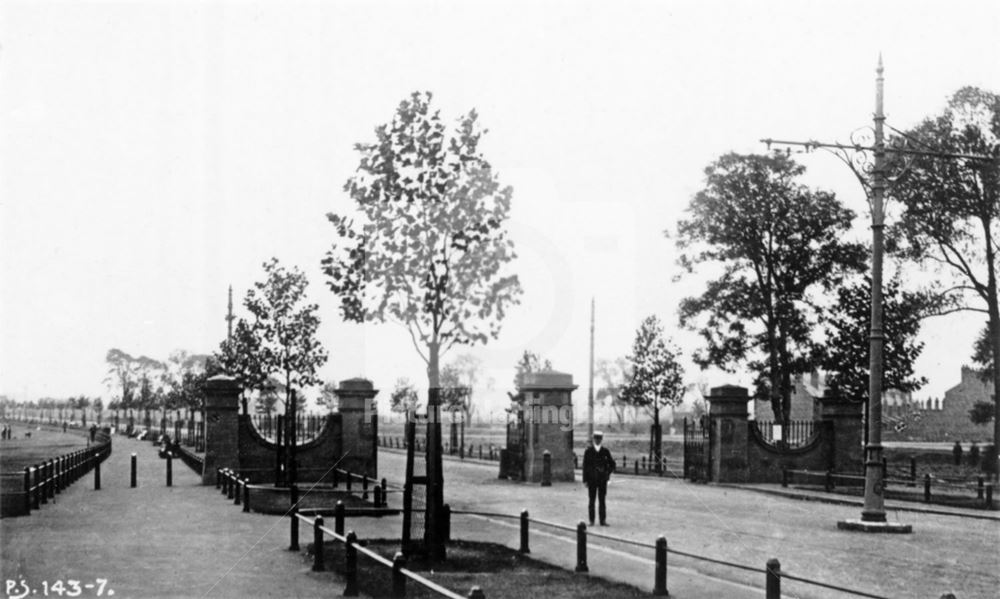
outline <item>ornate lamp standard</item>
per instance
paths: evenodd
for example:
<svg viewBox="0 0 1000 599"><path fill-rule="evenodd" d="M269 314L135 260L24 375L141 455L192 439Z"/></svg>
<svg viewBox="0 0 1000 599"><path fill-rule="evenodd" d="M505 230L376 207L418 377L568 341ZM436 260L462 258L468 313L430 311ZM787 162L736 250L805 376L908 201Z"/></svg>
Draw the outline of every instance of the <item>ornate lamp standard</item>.
<svg viewBox="0 0 1000 599"><path fill-rule="evenodd" d="M963 154L914 150L904 146L886 149L884 137L883 87L884 83L882 58L880 54L876 71L876 94L873 135L874 139L869 143L861 129L852 134L852 144L828 143L813 141L787 141L768 139L760 140L768 145L793 146L803 147L806 152L820 148L829 150L849 166L865 188L869 201L872 219L871 316L870 339L870 373L868 411L868 433L865 449L865 480L864 503L860 519L850 519L838 522L838 528L871 532L912 533L912 525L887 521L884 505L884 474L882 466L883 448L881 442L882 422L883 364L883 294L882 283L884 248L885 195L887 183L886 154L891 152L902 157L924 155L937 157L980 160L988 157Z"/></svg>

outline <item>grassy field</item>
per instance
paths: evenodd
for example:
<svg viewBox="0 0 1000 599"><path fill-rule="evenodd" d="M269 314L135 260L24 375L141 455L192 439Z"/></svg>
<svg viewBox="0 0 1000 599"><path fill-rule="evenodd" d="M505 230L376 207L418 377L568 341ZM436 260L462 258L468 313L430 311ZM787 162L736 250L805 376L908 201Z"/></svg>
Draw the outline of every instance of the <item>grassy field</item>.
<svg viewBox="0 0 1000 599"><path fill-rule="evenodd" d="M87 448L87 438L84 432L71 430L65 433L45 427L40 428L17 424L12 424L13 434L12 439L0 442L0 492L11 490L21 490L23 486L23 471L26 466L33 466L49 459L80 449ZM31 438L26 437L25 433L31 431Z"/></svg>

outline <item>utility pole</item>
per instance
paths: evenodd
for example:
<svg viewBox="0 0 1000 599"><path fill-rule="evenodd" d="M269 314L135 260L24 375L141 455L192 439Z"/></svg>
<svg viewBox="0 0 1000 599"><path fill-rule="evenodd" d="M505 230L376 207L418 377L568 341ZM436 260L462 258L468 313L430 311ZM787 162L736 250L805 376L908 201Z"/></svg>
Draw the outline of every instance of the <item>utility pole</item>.
<svg viewBox="0 0 1000 599"><path fill-rule="evenodd" d="M591 309L590 336L589 378L588 397L588 440L592 438L594 430L594 352L595 310L595 301L592 296Z"/></svg>
<svg viewBox="0 0 1000 599"><path fill-rule="evenodd" d="M233 312L232 289L231 284L228 289L228 308L227 315L225 319L227 322L227 343L231 343L232 339L232 326L234 318Z"/></svg>
<svg viewBox="0 0 1000 599"><path fill-rule="evenodd" d="M882 317L883 307L883 292L882 283L884 248L884 212L887 181L885 156L888 151L905 156L922 155L945 158L982 160L988 157L967 154L914 150L905 147L886 149L884 137L884 125L885 117L883 107L884 83L882 58L880 54L877 67L873 143L867 143L863 136L852 135L852 144L829 143L813 141L790 141L763 139L769 149L773 145L803 147L805 152L820 148L828 150L850 167L864 187L869 199L872 218L872 238L870 356L869 398L867 404L868 433L865 444L865 479L864 502L860 520L838 521L838 528L871 532L912 533L911 525L887 521L884 504L884 474L882 466L883 447L881 443L882 423L882 405L884 362L883 358L884 338Z"/></svg>

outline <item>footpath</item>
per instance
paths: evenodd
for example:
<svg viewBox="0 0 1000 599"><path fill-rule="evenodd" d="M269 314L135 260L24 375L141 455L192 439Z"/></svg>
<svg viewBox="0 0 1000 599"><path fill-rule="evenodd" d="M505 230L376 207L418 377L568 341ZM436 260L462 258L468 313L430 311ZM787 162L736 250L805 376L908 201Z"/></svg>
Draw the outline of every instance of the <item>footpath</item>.
<svg viewBox="0 0 1000 599"><path fill-rule="evenodd" d="M112 454L101 466L101 489L95 491L91 472L29 516L0 520L0 573L5 581L17 581L17 586L2 597L18 596L21 580L42 597L47 582L50 596L72 596L69 580L80 581L82 597L97 597L98 579L107 580L102 596L120 598L170 597L183 598L203 597L238 598L322 597L341 594L343 584L332 574L311 572L306 554L288 551L288 519L242 512L212 486L201 486L199 476L177 459L173 460L173 487L165 487L165 462L151 443L114 436ZM138 487L130 489L130 453L137 453ZM53 592L55 582L62 581L66 594Z"/></svg>

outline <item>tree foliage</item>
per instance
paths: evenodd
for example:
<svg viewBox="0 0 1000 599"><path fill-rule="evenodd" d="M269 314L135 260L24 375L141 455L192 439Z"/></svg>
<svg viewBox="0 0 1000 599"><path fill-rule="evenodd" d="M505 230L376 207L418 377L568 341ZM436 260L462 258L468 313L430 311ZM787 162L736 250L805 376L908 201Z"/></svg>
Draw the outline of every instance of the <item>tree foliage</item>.
<svg viewBox="0 0 1000 599"><path fill-rule="evenodd" d="M521 357L515 365L515 376L513 382L515 388L521 387L524 375L529 373L553 369L550 359L541 358L537 353L525 350Z"/></svg>
<svg viewBox="0 0 1000 599"><path fill-rule="evenodd" d="M689 273L715 263L723 270L700 297L685 298L680 306L680 323L699 332L707 345L693 357L702 368L712 365L728 370L744 364L757 375L758 394L770 398L777 422L788 420L793 375L810 370L811 336L822 310L817 294L836 288L847 273L860 270L865 262L864 246L844 240L854 217L830 192L811 190L795 181L805 170L788 157L726 154L706 168L706 186L690 201L687 218L679 221L677 245L682 251L680 263Z"/></svg>
<svg viewBox="0 0 1000 599"><path fill-rule="evenodd" d="M897 233L906 242L904 247L913 257L935 266L941 274L951 277L954 284L944 292L952 296L966 309L983 312L988 315L989 344L994 361L1000 356L1000 301L997 284L998 254L1000 239L1000 95L973 87L965 87L954 93L943 113L925 120L905 135L923 149L990 156L990 160L973 160L924 156L913 157L907 177L891 190L892 196L901 202L903 209ZM1000 444L1000 418L995 418L994 445ZM993 389L1000 389L1000 370L993 369ZM994 397L994 415L1000 414L1000 398Z"/></svg>
<svg viewBox="0 0 1000 599"><path fill-rule="evenodd" d="M320 322L317 313L318 305L306 303L307 278L296 266L289 270L282 266L275 257L263 264L266 277L247 292L243 305L253 318L252 322L241 327L242 320L237 323L237 333L233 337L245 347L241 357L245 365L254 365L254 360L259 361L259 371L249 373L252 379L262 374L269 375L281 376L288 407L292 388L300 389L321 383L316 371L327 361L327 353L316 336Z"/></svg>
<svg viewBox="0 0 1000 599"><path fill-rule="evenodd" d="M418 392L412 383L406 378L400 378L396 380L395 386L390 397L390 410L395 412L406 413L417 410L419 398Z"/></svg>
<svg viewBox="0 0 1000 599"><path fill-rule="evenodd" d="M677 406L682 401L685 388L683 381L683 369L678 361L679 351L664 338L663 328L656 316L652 315L644 319L636 333L631 352L627 359L631 376L621 390L621 400L633 406L645 408L653 419L658 423L660 409L665 406Z"/></svg>
<svg viewBox="0 0 1000 599"><path fill-rule="evenodd" d="M858 281L841 287L836 291L836 300L829 314L824 317L826 341L817 348L817 365L829 373L828 384L834 393L855 401L866 401L869 393L870 366L871 278L867 276ZM916 391L928 381L925 377L915 375L914 364L925 345L917 340L922 318L926 316L931 302L926 294L901 290L899 277L895 277L883 285L883 386L887 389L897 389L904 392Z"/></svg>
<svg viewBox="0 0 1000 599"><path fill-rule="evenodd" d="M322 263L329 287L339 298L343 319L358 322L398 322L407 328L419 354L428 363L432 386L436 385L439 355L455 344L483 343L497 336L505 312L517 302L522 290L516 276L505 271L516 253L504 227L510 211L511 188L501 186L495 173L478 148L482 135L475 110L460 118L454 130L449 131L437 110L431 109L431 94L414 93L400 104L391 122L376 128L376 142L355 145L361 157L359 167L344 187L357 206L356 216L327 214L335 232L335 241Z"/></svg>
<svg viewBox="0 0 1000 599"><path fill-rule="evenodd" d="M614 360L601 359L596 361L595 374L599 381L599 386L596 391L596 400L605 402L611 408L614 413L619 425L624 425L625 413L630 404L622 399L622 392L626 384L632 377L632 367L627 358L621 357Z"/></svg>

